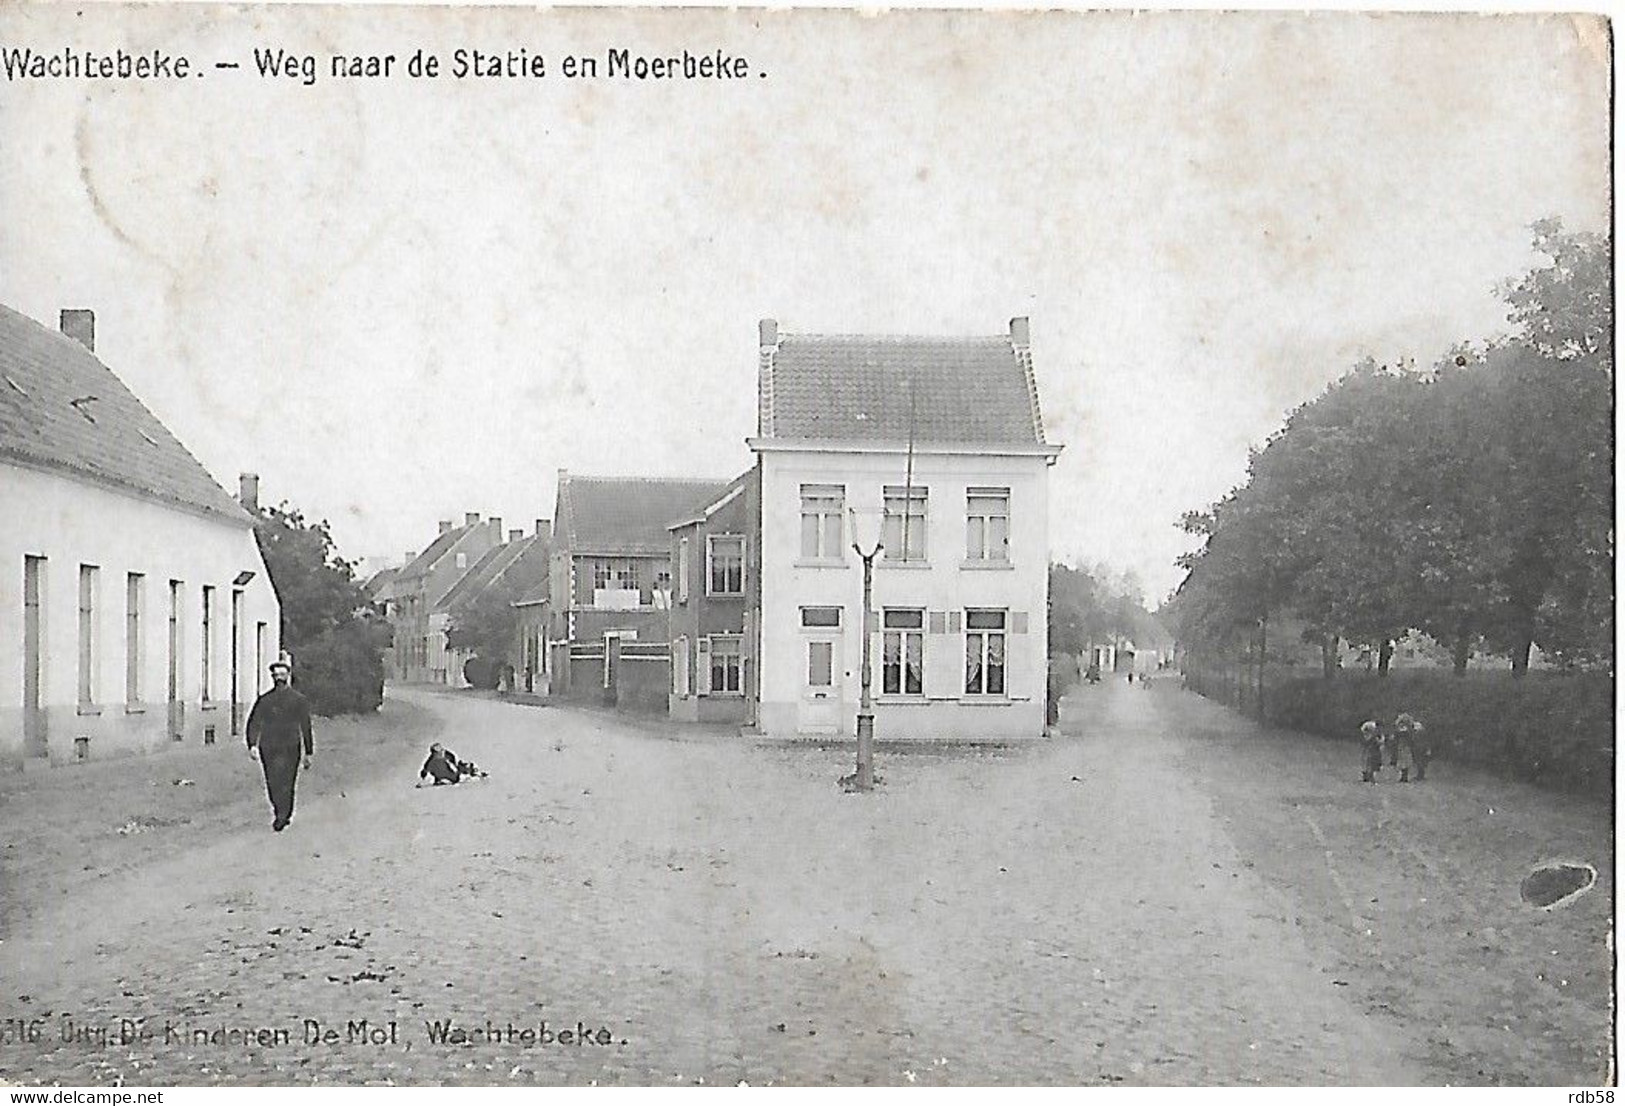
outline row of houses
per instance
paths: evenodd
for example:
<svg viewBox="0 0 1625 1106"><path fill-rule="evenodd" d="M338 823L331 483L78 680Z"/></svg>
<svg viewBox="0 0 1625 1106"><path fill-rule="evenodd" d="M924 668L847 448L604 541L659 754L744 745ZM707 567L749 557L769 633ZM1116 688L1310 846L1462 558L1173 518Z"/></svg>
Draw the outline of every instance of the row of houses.
<svg viewBox="0 0 1625 1106"><path fill-rule="evenodd" d="M266 666L280 655L280 608L252 529L258 479L244 475L235 501L95 354L95 317L89 310L63 310L59 332L0 305L0 520L0 746L0 765L15 768L186 744L210 744L242 733L247 707L267 685Z"/></svg>
<svg viewBox="0 0 1625 1106"><path fill-rule="evenodd" d="M754 465L729 482L559 473L552 525L502 541L501 525L469 514L460 528L444 521L434 542L383 585L380 594L396 632L392 673L399 679L459 684L458 659L446 653L443 629L452 609L496 583L479 567L500 552L510 566L524 565L512 686L546 695L596 699L692 721L735 722L770 737L852 732L860 696L863 634L870 637L876 723L889 738L1033 737L1043 733L1047 645L1048 473L1062 448L1046 440L1025 318L1016 318L1005 334L956 338L782 333L772 319L760 323ZM871 617L863 624L864 553L872 555Z"/></svg>

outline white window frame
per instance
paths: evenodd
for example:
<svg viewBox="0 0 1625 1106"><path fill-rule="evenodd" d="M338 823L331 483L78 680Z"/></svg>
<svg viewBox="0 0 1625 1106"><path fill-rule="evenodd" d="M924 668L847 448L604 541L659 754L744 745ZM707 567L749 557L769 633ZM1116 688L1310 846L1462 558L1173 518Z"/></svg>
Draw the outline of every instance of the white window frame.
<svg viewBox="0 0 1625 1106"><path fill-rule="evenodd" d="M707 534L706 545L706 594L711 597L730 598L742 598L745 593L746 540L744 535L732 533ZM739 559L738 566L739 578L737 590L719 590L715 588L716 548L719 541L737 542Z"/></svg>
<svg viewBox="0 0 1625 1106"><path fill-rule="evenodd" d="M126 574L125 634L126 662L125 697L127 706L136 706L142 702L142 684L144 659L143 640L143 622L145 599L145 574L130 572Z"/></svg>
<svg viewBox="0 0 1625 1106"><path fill-rule="evenodd" d="M801 562L840 563L845 561L845 527L846 489L844 484L800 484L801 504L797 539ZM809 550L807 544L806 519L810 516L817 519L813 533L813 548ZM829 548L831 521L833 519L834 549Z"/></svg>
<svg viewBox="0 0 1625 1106"><path fill-rule="evenodd" d="M881 647L878 653L881 695L888 697L912 699L925 697L925 675L926 613L923 608L887 608L881 612ZM912 690L907 687L909 644L915 642L918 653L918 687ZM895 642L898 679L896 689L887 688L888 651ZM915 618L919 621L914 627L905 624Z"/></svg>
<svg viewBox="0 0 1625 1106"><path fill-rule="evenodd" d="M201 701L206 707L214 702L213 686L214 618L214 602L216 587L209 585L201 585L202 604L201 617L202 658L201 667Z"/></svg>
<svg viewBox="0 0 1625 1106"><path fill-rule="evenodd" d="M79 574L78 617L78 707L81 712L94 712L98 703L98 669L99 637L97 625L100 571L99 566L81 563Z"/></svg>
<svg viewBox="0 0 1625 1106"><path fill-rule="evenodd" d="M738 634L708 635L706 694L713 697L742 697L744 693L745 652L743 636ZM719 644L731 646L732 652L722 651L723 656L731 655L738 658L734 673L737 686L733 688L717 688L715 680L715 666ZM726 678L726 665L723 672Z"/></svg>
<svg viewBox="0 0 1625 1106"><path fill-rule="evenodd" d="M1007 609L967 608L964 613L965 669L963 687L966 698L985 699L1007 699L1009 692L1009 651L1010 619ZM990 663L995 639L997 641L1000 663L998 667L1000 688L991 690L989 674L993 667ZM979 616L998 615L999 627L971 627L972 615ZM969 668L973 654L978 660L976 680L973 687Z"/></svg>
<svg viewBox="0 0 1625 1106"><path fill-rule="evenodd" d="M883 561L910 564L928 564L928 544L929 490L926 486L887 485L882 488L882 521ZM904 533L908 536L905 556Z"/></svg>
<svg viewBox="0 0 1625 1106"><path fill-rule="evenodd" d="M966 561L973 563L1006 563L1010 562L1011 514L1010 508L1011 490L1007 487L969 487L966 491ZM972 503L976 500L1003 500L1003 513L973 510ZM1002 517L1004 524L1004 539L996 544L992 536L991 525L993 520Z"/></svg>

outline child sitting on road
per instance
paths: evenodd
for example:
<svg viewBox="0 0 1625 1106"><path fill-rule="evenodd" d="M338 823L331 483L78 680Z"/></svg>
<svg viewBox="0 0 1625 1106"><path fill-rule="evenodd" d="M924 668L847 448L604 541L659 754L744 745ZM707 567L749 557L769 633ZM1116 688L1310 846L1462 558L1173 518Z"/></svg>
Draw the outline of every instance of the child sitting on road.
<svg viewBox="0 0 1625 1106"><path fill-rule="evenodd" d="M1380 725L1375 720L1367 720L1361 724L1360 733L1362 756L1362 782L1376 783L1375 775L1381 770L1383 760L1383 742Z"/></svg>
<svg viewBox="0 0 1625 1106"><path fill-rule="evenodd" d="M458 759L454 753L437 742L431 745L428 757L420 772L418 787L422 787L426 779L433 778L433 785L456 784L466 778L483 778L489 775L470 761Z"/></svg>

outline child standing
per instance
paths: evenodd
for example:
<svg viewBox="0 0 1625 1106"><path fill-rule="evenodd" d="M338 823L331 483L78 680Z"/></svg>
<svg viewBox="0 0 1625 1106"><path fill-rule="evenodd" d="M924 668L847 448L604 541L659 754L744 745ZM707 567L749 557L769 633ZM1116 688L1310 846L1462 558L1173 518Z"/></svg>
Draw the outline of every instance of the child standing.
<svg viewBox="0 0 1625 1106"><path fill-rule="evenodd" d="M1383 759L1383 744L1380 726L1375 720L1367 720L1361 724L1360 733L1362 756L1362 782L1375 783L1375 775L1381 770Z"/></svg>
<svg viewBox="0 0 1625 1106"><path fill-rule="evenodd" d="M1401 713L1396 719L1394 726L1399 747L1400 782L1410 782L1410 773L1414 767L1415 779L1419 782L1425 778L1425 769L1432 756L1422 724L1409 713Z"/></svg>

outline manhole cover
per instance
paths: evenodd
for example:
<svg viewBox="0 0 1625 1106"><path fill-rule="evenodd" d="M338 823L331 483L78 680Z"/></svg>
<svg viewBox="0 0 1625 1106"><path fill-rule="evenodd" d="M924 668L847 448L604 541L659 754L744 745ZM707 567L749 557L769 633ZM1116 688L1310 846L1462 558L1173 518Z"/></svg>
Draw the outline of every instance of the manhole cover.
<svg viewBox="0 0 1625 1106"><path fill-rule="evenodd" d="M1521 897L1528 903L1546 910L1566 903L1589 889L1595 884L1597 876L1595 868L1588 864L1569 862L1554 862L1538 866L1526 876L1520 886Z"/></svg>

